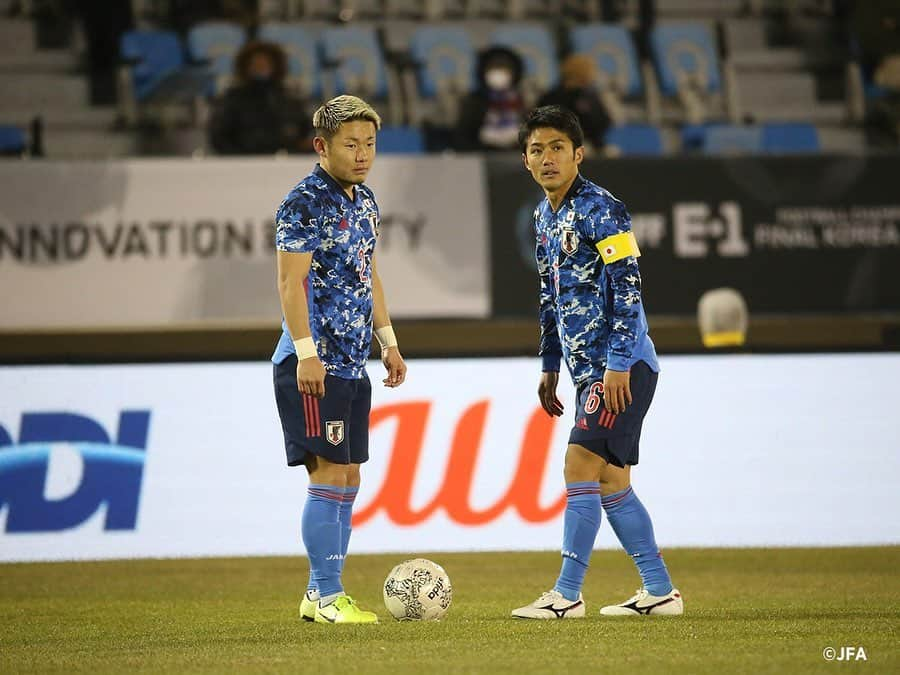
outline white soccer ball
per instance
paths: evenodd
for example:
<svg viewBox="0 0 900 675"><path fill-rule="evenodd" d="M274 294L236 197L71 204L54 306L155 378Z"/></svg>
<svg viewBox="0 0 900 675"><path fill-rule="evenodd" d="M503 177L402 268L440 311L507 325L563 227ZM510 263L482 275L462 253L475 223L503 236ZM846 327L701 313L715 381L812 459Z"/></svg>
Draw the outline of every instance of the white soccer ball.
<svg viewBox="0 0 900 675"><path fill-rule="evenodd" d="M441 566L429 560L419 558L405 561L394 567L387 577L384 584L384 601L387 609L396 620L440 620L446 613L452 601L452 589L449 577Z"/></svg>

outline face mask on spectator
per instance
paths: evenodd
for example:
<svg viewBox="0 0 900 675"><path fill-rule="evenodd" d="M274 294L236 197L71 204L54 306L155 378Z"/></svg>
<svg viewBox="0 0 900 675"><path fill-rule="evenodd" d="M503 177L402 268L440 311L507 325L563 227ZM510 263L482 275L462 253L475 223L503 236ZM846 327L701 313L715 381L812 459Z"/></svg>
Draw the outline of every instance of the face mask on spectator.
<svg viewBox="0 0 900 675"><path fill-rule="evenodd" d="M505 68L491 68L485 72L485 82L490 89L499 91L511 88L513 80L512 72Z"/></svg>

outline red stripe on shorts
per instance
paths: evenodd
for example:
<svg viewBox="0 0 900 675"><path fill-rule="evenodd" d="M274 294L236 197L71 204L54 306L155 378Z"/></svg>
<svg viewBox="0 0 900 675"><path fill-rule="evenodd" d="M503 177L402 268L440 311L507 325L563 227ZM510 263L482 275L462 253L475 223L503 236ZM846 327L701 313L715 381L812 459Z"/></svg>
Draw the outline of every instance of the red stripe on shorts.
<svg viewBox="0 0 900 675"><path fill-rule="evenodd" d="M319 399L311 396L311 402L313 409L314 428L312 435L317 437L321 435L321 425L319 411Z"/></svg>
<svg viewBox="0 0 900 675"><path fill-rule="evenodd" d="M306 436L310 437L311 433L310 432L311 427L310 422L310 414L309 397L305 394L301 394L302 399L304 408L304 417L306 428Z"/></svg>

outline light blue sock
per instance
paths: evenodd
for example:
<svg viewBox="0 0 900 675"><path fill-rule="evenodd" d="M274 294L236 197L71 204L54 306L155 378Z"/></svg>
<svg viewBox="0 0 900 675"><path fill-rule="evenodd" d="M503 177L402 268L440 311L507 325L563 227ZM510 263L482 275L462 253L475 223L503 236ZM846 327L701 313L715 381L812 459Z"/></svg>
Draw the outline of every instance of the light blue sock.
<svg viewBox="0 0 900 675"><path fill-rule="evenodd" d="M601 504L599 482L576 482L567 484L567 500L565 513L561 572L555 585L555 590L559 591L567 600L576 601L580 593L601 520Z"/></svg>
<svg viewBox="0 0 900 675"><path fill-rule="evenodd" d="M358 492L359 487L345 487L342 502L340 509L341 543L341 550L342 554L341 569L343 572L343 566L346 560L350 538L352 531L352 513L354 501Z"/></svg>
<svg viewBox="0 0 900 675"><path fill-rule="evenodd" d="M668 572L656 543L651 518L630 486L623 491L602 497L602 504L611 526L626 552L631 556L637 567L645 588L651 595L660 596L670 593L673 587Z"/></svg>
<svg viewBox="0 0 900 675"><path fill-rule="evenodd" d="M310 484L308 494L301 520L302 539L307 551L311 572L311 581L322 597L343 592L341 577L342 554L341 547L342 541L339 515L342 502L343 489L335 486Z"/></svg>

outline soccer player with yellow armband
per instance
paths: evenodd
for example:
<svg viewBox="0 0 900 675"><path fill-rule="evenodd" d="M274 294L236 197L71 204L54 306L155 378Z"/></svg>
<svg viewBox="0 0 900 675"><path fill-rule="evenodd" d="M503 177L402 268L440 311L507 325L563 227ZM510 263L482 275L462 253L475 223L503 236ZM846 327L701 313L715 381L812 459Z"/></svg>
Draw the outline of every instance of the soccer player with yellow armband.
<svg viewBox="0 0 900 675"><path fill-rule="evenodd" d="M607 191L582 177L578 171L584 155L582 130L574 113L557 106L544 106L533 111L522 125L519 136L525 166L547 195L534 212L537 262L541 285L540 306L542 374L537 394L546 413L560 417L564 411L556 392L560 365L563 358L577 389L575 418L566 454L564 472L567 490L561 570L555 586L533 602L512 612L515 618L556 619L585 617L585 606L581 591L603 511L626 552L634 559L643 585L631 599L601 608L601 615L643 616L683 614L683 601L680 592L674 588L656 543L651 518L631 487L631 467L637 464L641 426L655 392L659 366L642 305L641 280L637 261L640 253L625 206Z"/></svg>

